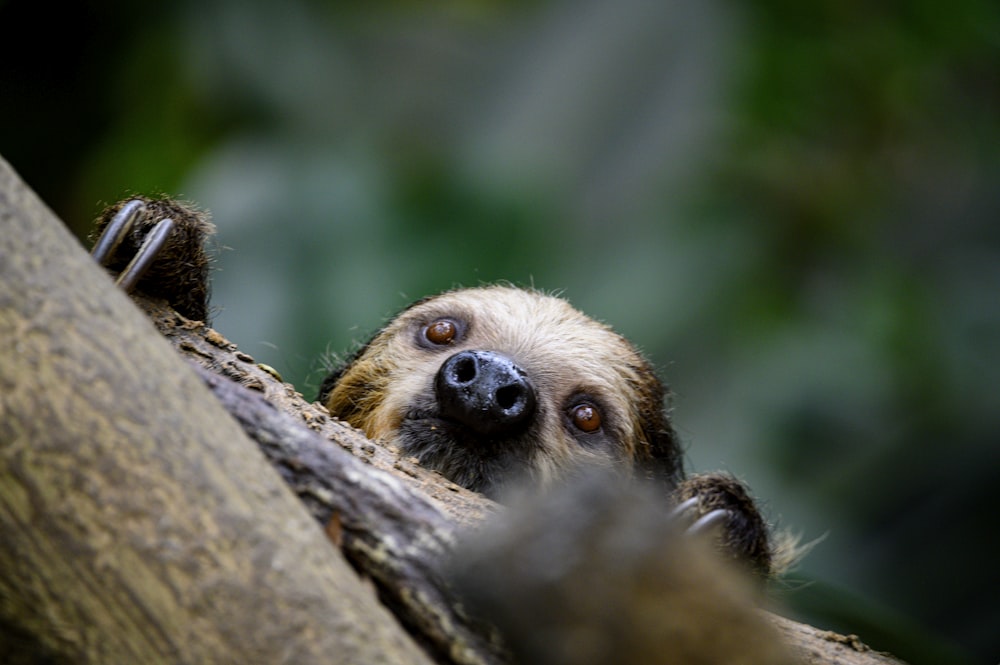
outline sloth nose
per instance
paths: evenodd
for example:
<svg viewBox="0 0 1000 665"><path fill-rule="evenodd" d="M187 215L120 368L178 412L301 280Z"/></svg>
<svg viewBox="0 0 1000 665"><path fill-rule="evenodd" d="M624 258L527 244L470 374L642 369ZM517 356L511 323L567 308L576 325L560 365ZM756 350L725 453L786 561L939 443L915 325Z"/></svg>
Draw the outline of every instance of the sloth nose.
<svg viewBox="0 0 1000 665"><path fill-rule="evenodd" d="M534 412L536 404L535 391L525 372L508 357L495 352L467 350L457 353L446 360L439 369L435 381L435 390L442 416L456 421L483 435L507 434L526 424Z"/></svg>

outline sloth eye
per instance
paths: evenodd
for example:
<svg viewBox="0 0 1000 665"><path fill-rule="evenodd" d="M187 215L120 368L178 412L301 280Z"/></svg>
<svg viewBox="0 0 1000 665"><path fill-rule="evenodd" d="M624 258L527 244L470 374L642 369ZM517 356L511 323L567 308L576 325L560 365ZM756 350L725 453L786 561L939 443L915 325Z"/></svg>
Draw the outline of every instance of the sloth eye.
<svg viewBox="0 0 1000 665"><path fill-rule="evenodd" d="M424 330L424 335L427 340L435 345L446 345L453 342L458 332L455 322L449 319L438 319L429 324Z"/></svg>
<svg viewBox="0 0 1000 665"><path fill-rule="evenodd" d="M574 426L583 432L588 433L597 431L602 425L601 415L599 409L591 404L587 403L582 403L571 408L570 413L570 418Z"/></svg>

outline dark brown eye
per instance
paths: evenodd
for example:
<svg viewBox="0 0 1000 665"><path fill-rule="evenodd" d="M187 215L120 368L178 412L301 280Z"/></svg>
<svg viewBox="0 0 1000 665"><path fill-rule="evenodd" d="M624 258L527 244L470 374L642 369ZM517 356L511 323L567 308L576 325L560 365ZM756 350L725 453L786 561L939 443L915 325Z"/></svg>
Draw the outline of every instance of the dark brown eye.
<svg viewBox="0 0 1000 665"><path fill-rule="evenodd" d="M589 433L599 430L602 424L600 411L594 406L590 404L584 403L573 407L570 412L570 417L574 426L583 432Z"/></svg>
<svg viewBox="0 0 1000 665"><path fill-rule="evenodd" d="M445 345L449 344L455 339L457 332L457 327L454 321L447 319L438 319L427 326L424 333L426 339L433 344L438 345Z"/></svg>

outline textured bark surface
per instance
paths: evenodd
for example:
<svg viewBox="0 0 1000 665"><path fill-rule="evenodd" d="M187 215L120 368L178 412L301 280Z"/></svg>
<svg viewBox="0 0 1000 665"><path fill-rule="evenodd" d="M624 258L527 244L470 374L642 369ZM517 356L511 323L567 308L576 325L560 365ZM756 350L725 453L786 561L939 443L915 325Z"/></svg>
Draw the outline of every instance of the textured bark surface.
<svg viewBox="0 0 1000 665"><path fill-rule="evenodd" d="M355 573L233 419L229 417L191 369L165 341L4 162L0 161L0 614L6 650L20 644L58 660L80 663L345 662L427 662L426 656ZM0 660L27 658L27 654L6 654Z"/></svg>
<svg viewBox="0 0 1000 665"><path fill-rule="evenodd" d="M900 665L901 661L889 655L874 651L862 642L858 635L845 635L817 628L781 617L771 615L772 619L792 649L793 654L805 665Z"/></svg>
<svg viewBox="0 0 1000 665"><path fill-rule="evenodd" d="M338 422L204 324L188 321L158 302L136 298L157 329L118 291L53 217L0 160L0 660L7 663L21 654L3 651L17 645L70 662L428 662L427 653L442 663L502 662L505 656L488 627L468 621L441 578L437 564L451 551L456 530L480 524L498 509L492 502L463 489ZM793 651L805 662L877 665L898 662L868 650L856 640L775 617ZM161 339L205 369L200 378ZM349 567L331 541L339 546L362 577Z"/></svg>

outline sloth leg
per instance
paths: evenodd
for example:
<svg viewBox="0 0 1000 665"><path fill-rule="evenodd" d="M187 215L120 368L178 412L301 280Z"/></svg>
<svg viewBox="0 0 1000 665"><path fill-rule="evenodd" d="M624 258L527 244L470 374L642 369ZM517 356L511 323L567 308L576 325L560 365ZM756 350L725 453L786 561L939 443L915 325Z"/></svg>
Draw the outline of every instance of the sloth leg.
<svg viewBox="0 0 1000 665"><path fill-rule="evenodd" d="M680 484L675 493L677 505L674 509L674 516L678 519L690 522L688 533L717 533L722 552L729 557L749 565L754 572L765 577L773 574L772 550L768 525L745 485L728 473L694 474Z"/></svg>

